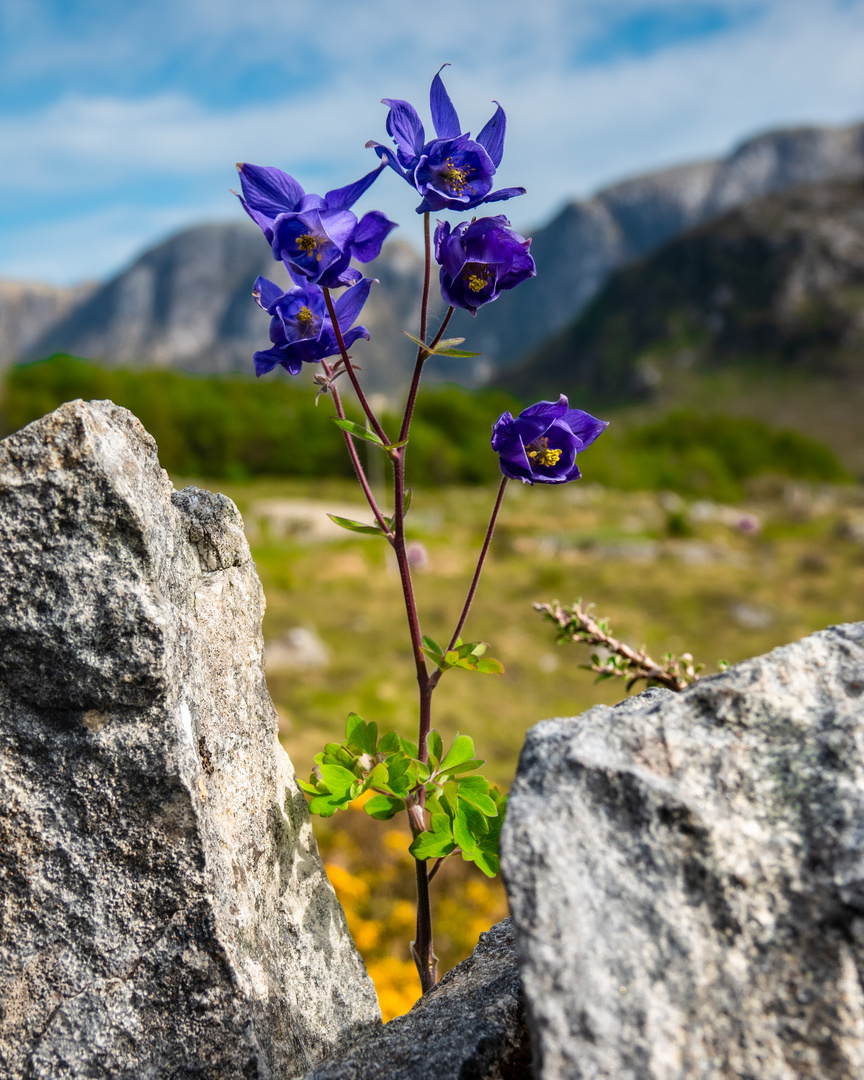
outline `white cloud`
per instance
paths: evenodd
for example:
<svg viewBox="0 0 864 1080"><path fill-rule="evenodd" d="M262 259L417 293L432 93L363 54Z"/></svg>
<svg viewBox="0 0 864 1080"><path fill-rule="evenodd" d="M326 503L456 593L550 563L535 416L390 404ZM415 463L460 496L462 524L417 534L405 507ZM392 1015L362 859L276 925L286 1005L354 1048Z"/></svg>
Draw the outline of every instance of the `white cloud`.
<svg viewBox="0 0 864 1080"><path fill-rule="evenodd" d="M352 180L375 164L365 139L385 139L383 96L406 97L427 117L428 85L440 58L454 61L444 76L465 126L477 132L499 98L508 113L507 151L499 179L502 185L525 184L529 196L498 206L523 230L546 219L561 202L619 177L684 160L723 153L744 136L775 126L799 123L845 123L864 116L864 5L781 0L761 4L761 17L742 18L725 32L681 42L645 57L626 56L603 66L574 68L569 60L580 43L603 31L609 20L609 5L547 0L516 8L483 0L462 12L459 31L398 0L378 0L363 6L336 0L328 6L328 29L307 46L329 70L323 87L268 103L221 109L179 91L135 98L74 93L26 116L0 115L0 144L12 150L0 162L0 183L26 219L37 205L55 242L26 253L14 242L25 265L49 278L68 280L97 271L96 251L104 252L106 269L131 254L129 244L149 242L148 231L236 213L225 190L236 183L232 164L238 159L277 165L296 174L307 189L322 191ZM196 24L214 56L232 34L239 54L259 46L267 56L276 42L287 57L304 55L304 37L296 32L297 4L237 5L231 0L187 0L165 32L173 40L185 40ZM410 229L414 200L408 187L390 175L381 178L357 209L378 205ZM736 16L753 9L752 0L730 0L722 6ZM637 0L617 0L615 17L645 9ZM59 271L54 261L61 235L70 246ZM73 271L75 249L89 253L78 274ZM70 43L82 59L89 42ZM15 273L8 256L1 272ZM104 212L92 210L97 198L104 202ZM99 228L118 231L98 239ZM666 0L667 8L689 0Z"/></svg>

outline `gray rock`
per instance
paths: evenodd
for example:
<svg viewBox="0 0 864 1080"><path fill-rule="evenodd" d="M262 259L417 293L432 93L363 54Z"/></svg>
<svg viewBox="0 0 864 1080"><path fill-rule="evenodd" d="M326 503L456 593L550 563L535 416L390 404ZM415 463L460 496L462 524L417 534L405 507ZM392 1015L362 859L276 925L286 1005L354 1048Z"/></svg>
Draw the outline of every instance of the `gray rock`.
<svg viewBox="0 0 864 1080"><path fill-rule="evenodd" d="M263 596L236 509L226 497L192 488L176 493L158 463L155 443L132 414L108 402L70 403L0 443L0 875L3 883L0 947L0 1075L35 1080L84 1078L290 1078L381 1024L376 997L326 877L289 759L277 742L277 720L263 676Z"/></svg>
<svg viewBox="0 0 864 1080"><path fill-rule="evenodd" d="M864 623L834 627L698 683L680 695L653 689L614 708L596 707L579 717L544 721L529 733L511 794L503 839L503 861L534 1043L536 1075L542 1078L648 1080L744 1078L755 1080L853 1080L864 1072Z"/></svg>
<svg viewBox="0 0 864 1080"><path fill-rule="evenodd" d="M531 1049L524 1014L522 986L516 963L509 918L482 935L472 955L452 970L405 1015L390 1021L380 1032L364 1038L350 1053L318 1066L303 1080L523 1080L530 1076Z"/></svg>

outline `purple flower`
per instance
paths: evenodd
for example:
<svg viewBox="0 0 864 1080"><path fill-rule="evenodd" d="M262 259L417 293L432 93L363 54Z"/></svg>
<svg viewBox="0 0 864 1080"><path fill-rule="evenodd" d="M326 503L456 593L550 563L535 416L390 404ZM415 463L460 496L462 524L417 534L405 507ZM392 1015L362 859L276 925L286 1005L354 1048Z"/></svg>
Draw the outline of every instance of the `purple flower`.
<svg viewBox="0 0 864 1080"><path fill-rule="evenodd" d="M300 372L303 362L314 362L339 353L335 332L327 310L322 288L314 284L299 284L283 294L277 285L265 278L257 277L253 291L254 300L271 316L270 335L272 348L254 354L256 375L260 377L279 364L294 376ZM348 289L334 302L334 309L346 348L359 338L369 339L370 335L366 327L360 326L349 329L358 316L367 298L373 279L364 279Z"/></svg>
<svg viewBox="0 0 864 1080"><path fill-rule="evenodd" d="M355 284L362 275L349 265L351 257L367 263L379 254L383 240L396 225L379 211L372 211L359 220L349 209L372 184L383 168L383 164L353 184L329 192L323 197L305 193L295 179L278 169L239 163L238 167L242 190L241 203L248 214L260 227L272 248L274 258L283 261L293 280L299 285L307 281L330 287Z"/></svg>
<svg viewBox="0 0 864 1080"><path fill-rule="evenodd" d="M528 251L531 242L514 231L506 217L500 215L459 224L452 231L449 223L439 222L435 232L435 257L440 266L440 281L442 296L453 307L465 308L475 315L478 307L495 300L501 291L512 288L527 278L536 276L536 265Z"/></svg>
<svg viewBox="0 0 864 1080"><path fill-rule="evenodd" d="M430 107L437 138L426 143L424 127L414 107L404 100L382 99L390 108L386 123L387 132L392 136L397 148L395 154L390 148L373 141L367 143L385 163L416 188L423 198L417 209L418 213L448 209L463 211L488 202L505 200L525 193L525 188L507 188L492 192L492 179L502 158L506 121L505 113L500 106L478 135L476 141L470 139L470 133L462 133L457 113L440 77L440 70L431 84Z"/></svg>
<svg viewBox="0 0 864 1080"><path fill-rule="evenodd" d="M507 411L494 423L491 442L492 448L498 453L502 472L505 476L530 485L537 483L556 484L578 479L581 474L576 464L576 456L596 439L609 424L582 411L570 409L567 397L562 394L557 402L542 401L527 408L515 418Z"/></svg>

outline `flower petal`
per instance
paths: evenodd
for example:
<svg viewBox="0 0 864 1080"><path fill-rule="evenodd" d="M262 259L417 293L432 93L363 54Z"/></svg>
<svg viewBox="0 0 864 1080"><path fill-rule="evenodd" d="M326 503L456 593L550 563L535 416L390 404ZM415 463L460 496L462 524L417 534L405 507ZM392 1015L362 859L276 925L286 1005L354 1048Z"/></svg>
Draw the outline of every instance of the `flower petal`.
<svg viewBox="0 0 864 1080"><path fill-rule="evenodd" d="M398 162L397 157L393 152L391 148L385 146L373 140L368 140L364 148L373 148L381 160L391 168L403 179L410 181L410 177Z"/></svg>
<svg viewBox="0 0 864 1080"><path fill-rule="evenodd" d="M274 219L250 207L238 193L233 192L239 199L243 208L248 215L262 231L268 242L272 244L273 234L272 225Z"/></svg>
<svg viewBox="0 0 864 1080"><path fill-rule="evenodd" d="M390 221L381 211L370 211L359 222L351 244L351 255L361 262L367 262L377 257L380 252L383 241L392 230L397 227L397 223Z"/></svg>
<svg viewBox="0 0 864 1080"><path fill-rule="evenodd" d="M335 189L325 194L324 200L328 209L335 210L349 209L374 182L388 163L383 161L379 166L354 183L339 189Z"/></svg>
<svg viewBox="0 0 864 1080"><path fill-rule="evenodd" d="M281 213L295 211L305 192L294 178L275 167L262 167L240 162L237 166L240 178L244 201L252 208L272 219Z"/></svg>
<svg viewBox="0 0 864 1080"><path fill-rule="evenodd" d="M430 89L430 108L434 127L438 138L445 139L457 138L461 133L458 115L440 77L440 70L449 65L444 63L434 78Z"/></svg>
<svg viewBox="0 0 864 1080"><path fill-rule="evenodd" d="M269 279L259 276L254 283L252 295L255 300L265 311L269 309L271 305L283 295L283 290Z"/></svg>
<svg viewBox="0 0 864 1080"><path fill-rule="evenodd" d="M346 348L350 348L358 338L363 338L368 341L371 335L365 326L360 325L343 334L343 338Z"/></svg>
<svg viewBox="0 0 864 1080"><path fill-rule="evenodd" d="M302 368L302 361L298 358L287 359L284 346L275 346L268 350L256 352L253 356L256 376L259 377L271 371L280 364L293 375L298 374Z"/></svg>
<svg viewBox="0 0 864 1080"><path fill-rule="evenodd" d="M399 99L382 99L384 104L390 107L386 122L386 130L393 138L401 151L412 158L420 154L425 141L425 130L417 112L411 104Z"/></svg>
<svg viewBox="0 0 864 1080"><path fill-rule="evenodd" d="M372 284L377 280L365 278L341 294L335 302L334 308L340 328L343 332L354 323L367 299Z"/></svg>
<svg viewBox="0 0 864 1080"><path fill-rule="evenodd" d="M528 416L548 417L548 424L555 420L560 419L568 412L569 406L568 398L562 393L557 402L543 401L537 403L527 408L520 414L520 418Z"/></svg>
<svg viewBox="0 0 864 1080"><path fill-rule="evenodd" d="M581 440L583 449L595 441L599 436L609 425L608 421L599 420L582 410L569 410L559 419L572 431L575 436Z"/></svg>
<svg viewBox="0 0 864 1080"><path fill-rule="evenodd" d="M497 201L503 201L526 193L526 189L522 187L514 187L512 188L507 188L492 192L484 196L479 202L470 204L471 208L480 204Z"/></svg>
<svg viewBox="0 0 864 1080"><path fill-rule="evenodd" d="M477 136L476 141L484 147L496 168L500 165L503 154L503 147L506 128L506 116L500 105L496 102L497 110Z"/></svg>

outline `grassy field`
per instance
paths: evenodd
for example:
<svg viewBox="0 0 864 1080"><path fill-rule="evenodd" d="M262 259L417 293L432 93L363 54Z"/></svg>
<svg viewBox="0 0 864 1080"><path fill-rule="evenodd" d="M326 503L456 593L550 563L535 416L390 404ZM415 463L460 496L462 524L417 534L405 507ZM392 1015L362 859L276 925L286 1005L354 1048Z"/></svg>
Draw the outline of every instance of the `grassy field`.
<svg viewBox="0 0 864 1080"><path fill-rule="evenodd" d="M492 780L509 787L527 728L546 717L577 714L597 703L613 703L625 695L623 683L596 683L579 665L589 660L585 647L555 644L552 629L531 609L534 601L593 601L620 637L657 655L688 650L712 672L720 659L734 663L835 623L864 618L864 489L764 478L751 484L746 501L736 508L659 493L618 493L584 481L561 489L510 485L477 600L463 637L485 640L506 669L500 677L450 671L436 694L434 724L447 739L459 731L473 736ZM214 485L234 499L242 511L267 599L265 631L269 688L279 711L283 741L300 775L308 775L314 753L328 740L341 737L349 710L408 734L415 728L414 684L395 565L385 542L342 532L328 522L326 510L365 519L353 487L340 481L262 481ZM354 810L323 823L316 819L319 844L388 1018L406 1010L417 996L416 978L406 945L413 935L413 882L407 855L408 831L398 820L381 824ZM474 565L495 490L482 488L448 488L416 493L408 521L419 562L416 581L423 631L439 639L449 636ZM457 859L449 859L433 886L437 907L436 948L445 970L469 953L482 930L507 913L502 889Z"/></svg>

